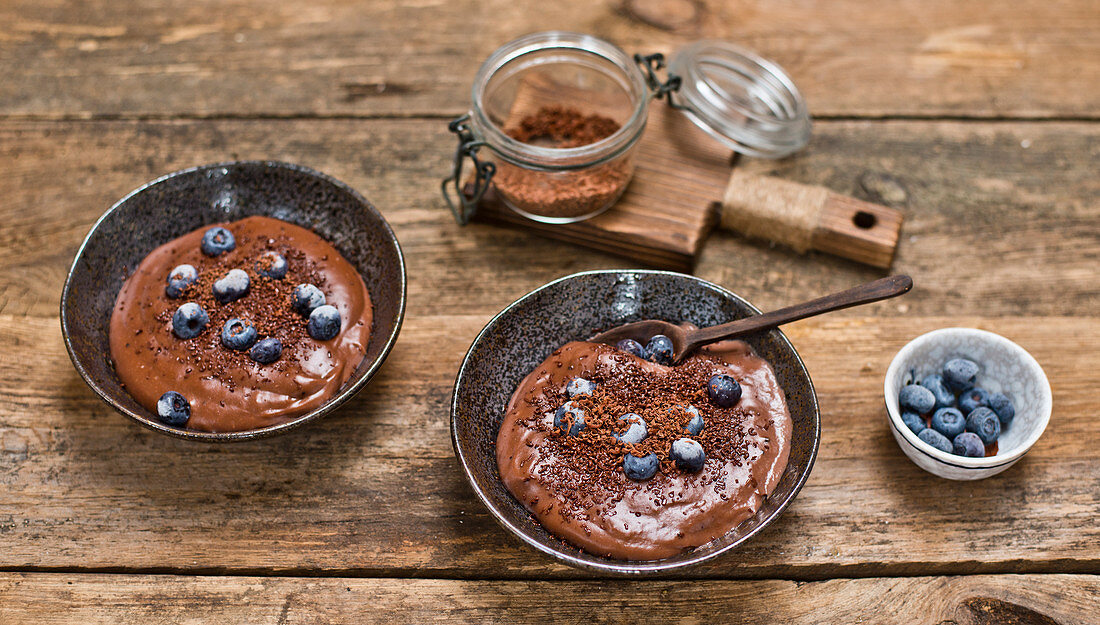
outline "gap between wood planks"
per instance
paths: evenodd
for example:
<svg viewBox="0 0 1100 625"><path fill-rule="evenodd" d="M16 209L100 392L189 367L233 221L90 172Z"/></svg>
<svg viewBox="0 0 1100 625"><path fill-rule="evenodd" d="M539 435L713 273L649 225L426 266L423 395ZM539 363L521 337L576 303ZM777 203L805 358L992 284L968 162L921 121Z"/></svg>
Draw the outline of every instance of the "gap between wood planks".
<svg viewBox="0 0 1100 625"><path fill-rule="evenodd" d="M1044 562L1019 561L990 564L979 562L880 564L867 563L832 567L808 566L805 571L794 567L778 567L774 570L763 568L740 575L691 575L691 570L678 574L647 575L642 577L613 576L558 566L557 562L548 558L545 563L556 568L508 575L465 574L460 570L410 568L406 567L367 569L313 569L297 567L282 568L172 567L81 567L59 566L16 566L0 567L0 573L57 573L111 575L163 575L229 577L283 577L379 579L430 579L476 581L574 581L597 580L672 581L694 580L727 581L770 580L774 581L813 582L840 579L872 579L953 576L1075 574L1100 575L1100 560L1056 560Z"/></svg>
<svg viewBox="0 0 1100 625"><path fill-rule="evenodd" d="M343 121L400 120L450 120L466 112L464 110L433 114L411 113L406 115L394 113L356 115L343 113L332 114L312 113L308 114L296 113L283 115L267 113L238 115L225 113L207 114L184 113L152 114L67 113L58 115L43 114L0 114L0 122L10 121L21 122L83 122L121 121L130 122L184 121L228 121L339 120ZM1037 115L947 115L883 114L879 115L812 115L813 121L830 122L863 121L901 122L914 121L997 123L1100 123L1100 114L1092 115L1049 116Z"/></svg>

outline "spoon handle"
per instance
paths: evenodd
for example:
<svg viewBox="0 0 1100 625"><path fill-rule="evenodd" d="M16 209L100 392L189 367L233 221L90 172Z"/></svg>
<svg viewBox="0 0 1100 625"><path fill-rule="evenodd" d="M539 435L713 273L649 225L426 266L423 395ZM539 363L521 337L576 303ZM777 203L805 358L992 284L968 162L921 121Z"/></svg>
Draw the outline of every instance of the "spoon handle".
<svg viewBox="0 0 1100 625"><path fill-rule="evenodd" d="M813 300L762 314L749 317L732 322L689 332L687 336L688 352L700 345L723 339L733 338L762 329L766 329L820 314L886 299L906 293L913 287L913 280L907 275L895 275L883 278Z"/></svg>

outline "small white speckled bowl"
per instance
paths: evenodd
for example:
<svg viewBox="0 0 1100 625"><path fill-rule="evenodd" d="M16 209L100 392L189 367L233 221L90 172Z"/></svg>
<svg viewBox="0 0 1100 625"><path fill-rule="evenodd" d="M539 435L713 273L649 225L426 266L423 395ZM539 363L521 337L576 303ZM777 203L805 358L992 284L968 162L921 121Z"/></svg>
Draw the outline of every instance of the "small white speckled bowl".
<svg viewBox="0 0 1100 625"><path fill-rule="evenodd" d="M957 480L978 480L1000 473L1016 463L1042 435L1050 419L1052 408L1052 390L1040 365L1028 352L1012 341L991 332L968 328L944 328L918 336L901 349L890 364L884 381L884 392L890 428L902 451L918 466L942 478ZM960 357L974 360L981 368L977 378L977 385L991 392L1002 392L1013 401L1016 411L1015 418L998 439L998 453L990 457L976 458L959 456L939 450L924 442L902 422L897 394L904 384L941 371L943 364L951 359Z"/></svg>

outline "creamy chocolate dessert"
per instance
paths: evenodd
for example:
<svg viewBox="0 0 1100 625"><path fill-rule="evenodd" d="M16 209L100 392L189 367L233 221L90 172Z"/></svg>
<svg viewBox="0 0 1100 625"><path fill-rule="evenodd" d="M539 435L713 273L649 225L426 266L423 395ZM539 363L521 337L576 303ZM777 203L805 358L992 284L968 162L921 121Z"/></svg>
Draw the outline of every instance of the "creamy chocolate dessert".
<svg viewBox="0 0 1100 625"><path fill-rule="evenodd" d="M117 297L110 323L110 351L121 383L136 400L170 425L211 432L243 431L287 422L325 403L350 378L362 360L370 337L372 314L371 298L360 275L330 243L305 228L267 217L249 217L238 221L202 227L153 250L127 279Z"/></svg>
<svg viewBox="0 0 1100 625"><path fill-rule="evenodd" d="M783 393L769 364L740 341L721 342L702 348L675 368L661 364L661 345L651 342L647 350L630 340L637 349L585 342L570 342L557 350L522 381L510 400L497 440L498 472L509 491L553 534L593 554L622 560L652 560L670 557L720 537L754 514L778 483L789 458L792 424Z"/></svg>

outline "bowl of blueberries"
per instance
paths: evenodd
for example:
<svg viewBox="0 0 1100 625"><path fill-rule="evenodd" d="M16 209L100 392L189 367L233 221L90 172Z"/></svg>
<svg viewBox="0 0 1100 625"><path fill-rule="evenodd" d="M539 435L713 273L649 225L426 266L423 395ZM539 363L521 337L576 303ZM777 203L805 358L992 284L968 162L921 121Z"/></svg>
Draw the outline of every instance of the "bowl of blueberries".
<svg viewBox="0 0 1100 625"><path fill-rule="evenodd" d="M1010 340L991 332L969 328L944 328L918 336L900 350L889 366L884 383L884 394L891 431L904 453L918 466L940 477L956 480L978 480L1000 473L1016 463L1042 435L1050 419L1052 408L1052 391L1041 366L1026 350Z"/></svg>

